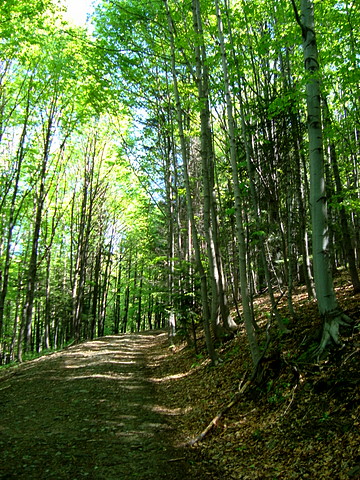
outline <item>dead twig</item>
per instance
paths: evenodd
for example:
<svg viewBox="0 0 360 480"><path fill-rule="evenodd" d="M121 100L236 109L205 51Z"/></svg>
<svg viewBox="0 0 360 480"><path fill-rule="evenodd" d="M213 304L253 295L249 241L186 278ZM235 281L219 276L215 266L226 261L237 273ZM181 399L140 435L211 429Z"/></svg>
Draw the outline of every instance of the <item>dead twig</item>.
<svg viewBox="0 0 360 480"><path fill-rule="evenodd" d="M204 439L207 434L215 427L216 427L220 420L232 407L238 403L240 399L258 376L261 364L261 363L270 344L271 337L270 334L270 322L269 322L266 329L266 342L263 350L260 356L255 365L251 376L249 380L245 381L246 371L244 376L239 385L239 387L231 402L221 409L204 430L198 436L186 443L187 446L193 446L200 441Z"/></svg>
<svg viewBox="0 0 360 480"><path fill-rule="evenodd" d="M232 401L221 410L218 413L212 420L199 436L191 440L186 444L189 446L193 446L198 442L204 439L204 438L218 423L221 418L239 401L240 397L244 394L251 382L247 381L242 387L235 395Z"/></svg>

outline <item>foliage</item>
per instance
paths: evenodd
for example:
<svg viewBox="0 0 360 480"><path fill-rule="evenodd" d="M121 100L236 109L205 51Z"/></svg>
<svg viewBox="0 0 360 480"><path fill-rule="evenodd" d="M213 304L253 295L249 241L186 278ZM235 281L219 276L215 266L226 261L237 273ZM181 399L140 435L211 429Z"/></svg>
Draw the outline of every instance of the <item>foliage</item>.
<svg viewBox="0 0 360 480"><path fill-rule="evenodd" d="M237 306L236 317L242 314L240 271L241 262L247 266L246 287L252 304L258 293L266 289L273 300L271 319L284 326L277 315L275 291L286 292L291 306L293 285L306 284L308 295L312 297L311 240L306 122L305 88L308 78L303 69L301 33L290 1L237 2L194 0L190 4L171 0L146 2L123 0L99 2L93 16L93 34L66 24L56 3L49 0L29 2L5 0L0 5L0 334L0 355L14 359L22 342L29 353L57 347L74 337L78 340L105 333L165 326L171 313L175 313L178 328L195 347L202 315L207 303L212 316L211 334L222 338L218 325L227 330L226 308L215 305L223 288L224 304ZM359 84L358 65L359 23L355 2L314 2L323 102L326 192L329 202L330 254L333 267L339 269L350 263L346 245L352 246L355 260L359 258L359 175L357 159L359 152ZM236 197L230 153L236 152L235 167L240 197ZM252 309L253 323L258 322L257 343L263 330L258 311ZM244 251L239 250L238 226L241 220L244 230ZM202 98L197 87L206 75L208 81ZM209 156L204 155L204 135L209 133ZM208 131L203 127L207 101L209 105ZM212 213L207 220L207 199ZM344 214L349 234L344 235Z"/></svg>

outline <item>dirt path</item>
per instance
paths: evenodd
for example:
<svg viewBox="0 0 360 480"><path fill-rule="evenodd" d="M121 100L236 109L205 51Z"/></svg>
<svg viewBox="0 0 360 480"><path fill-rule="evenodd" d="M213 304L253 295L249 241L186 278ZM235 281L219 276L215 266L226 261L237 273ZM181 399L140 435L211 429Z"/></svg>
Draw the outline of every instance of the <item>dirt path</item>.
<svg viewBox="0 0 360 480"><path fill-rule="evenodd" d="M187 462L181 449L174 444L174 433L171 427L171 416L164 406L158 406L154 385L149 379L161 345L166 341L166 336L155 332L135 335L109 336L73 347L59 353L24 364L6 374L8 378L0 378L0 479L52 480L79 480L84 478L98 480L131 480L192 479L186 471Z"/></svg>

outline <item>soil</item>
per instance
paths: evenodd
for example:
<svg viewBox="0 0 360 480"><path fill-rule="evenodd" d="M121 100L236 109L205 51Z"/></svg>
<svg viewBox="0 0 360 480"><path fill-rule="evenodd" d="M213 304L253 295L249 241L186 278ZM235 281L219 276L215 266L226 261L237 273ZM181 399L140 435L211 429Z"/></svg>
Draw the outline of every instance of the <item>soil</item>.
<svg viewBox="0 0 360 480"><path fill-rule="evenodd" d="M176 417L182 412L178 409L167 408L161 390L161 382L154 380L159 363L159 356L169 353L167 338L165 332L146 332L141 334L114 335L87 342L57 353L31 361L9 370L0 377L0 478L21 480L46 479L67 480L94 479L99 480L144 479L170 479L199 478L199 471L188 472L188 465L193 464L190 451L184 451L176 437Z"/></svg>
<svg viewBox="0 0 360 480"><path fill-rule="evenodd" d="M353 295L348 279L339 275L336 286L340 306L354 322L351 326L341 328L341 345L333 346L319 359L315 354L321 334L322 323L315 302L308 300L304 287L298 287L293 295L296 317L291 319L285 296L279 299L279 310L292 333L282 334L271 324L269 348L265 349L260 380L249 384L243 395L237 396L250 377L252 365L243 324L233 339L224 339L216 348L220 361L215 367L209 363L202 329L198 327L196 346L187 344L180 335L175 340L175 345L170 348L166 332L159 331L105 337L78 345L45 357L0 371L0 480L80 480L84 478L96 480L206 480L360 480L360 294ZM254 299L254 309L260 330L260 345L266 345L266 332L271 310L269 299L264 295ZM202 440L194 442L215 416L235 399L239 400L227 411Z"/></svg>

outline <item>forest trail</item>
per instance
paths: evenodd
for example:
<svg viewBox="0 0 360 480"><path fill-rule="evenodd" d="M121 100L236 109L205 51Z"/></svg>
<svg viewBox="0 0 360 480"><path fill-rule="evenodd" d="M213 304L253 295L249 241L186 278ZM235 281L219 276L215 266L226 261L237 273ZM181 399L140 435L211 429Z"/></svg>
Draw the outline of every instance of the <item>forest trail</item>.
<svg viewBox="0 0 360 480"><path fill-rule="evenodd" d="M0 379L0 479L52 480L79 480L84 478L98 480L149 480L193 478L186 473L186 463L183 450L175 446L174 433L170 423L174 421L173 411L157 403L155 384L149 378L158 361L159 354L168 340L164 332L146 332L141 334L114 335L87 342L10 369Z"/></svg>

